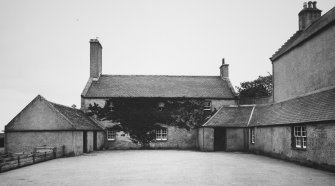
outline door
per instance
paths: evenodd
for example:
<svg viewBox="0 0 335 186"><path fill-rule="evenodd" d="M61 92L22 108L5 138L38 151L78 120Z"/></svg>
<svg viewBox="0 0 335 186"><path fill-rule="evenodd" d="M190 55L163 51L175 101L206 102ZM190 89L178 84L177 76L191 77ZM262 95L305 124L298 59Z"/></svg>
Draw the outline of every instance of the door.
<svg viewBox="0 0 335 186"><path fill-rule="evenodd" d="M83 131L83 152L86 153L87 153L87 131Z"/></svg>
<svg viewBox="0 0 335 186"><path fill-rule="evenodd" d="M93 134L93 148L94 150L98 150L97 147L97 131L94 131Z"/></svg>
<svg viewBox="0 0 335 186"><path fill-rule="evenodd" d="M214 151L225 151L226 149L226 128L214 128Z"/></svg>

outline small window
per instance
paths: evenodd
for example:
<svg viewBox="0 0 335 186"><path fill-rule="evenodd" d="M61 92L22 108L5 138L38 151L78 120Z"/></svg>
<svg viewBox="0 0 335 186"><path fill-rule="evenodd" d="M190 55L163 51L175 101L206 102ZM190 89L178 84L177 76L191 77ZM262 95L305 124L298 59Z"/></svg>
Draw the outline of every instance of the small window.
<svg viewBox="0 0 335 186"><path fill-rule="evenodd" d="M158 105L158 109L159 111L163 111L165 107L165 103L163 102L159 102Z"/></svg>
<svg viewBox="0 0 335 186"><path fill-rule="evenodd" d="M254 144L255 142L255 128L250 128L249 133L250 131L250 143Z"/></svg>
<svg viewBox="0 0 335 186"><path fill-rule="evenodd" d="M294 129L293 134L294 135L293 138L293 143L295 148L302 149L306 149L307 147L307 135L306 126L294 126L293 129Z"/></svg>
<svg viewBox="0 0 335 186"><path fill-rule="evenodd" d="M166 141L167 139L167 128L159 128L161 129L156 129L156 140L159 141Z"/></svg>
<svg viewBox="0 0 335 186"><path fill-rule="evenodd" d="M211 101L205 101L204 104L204 110L206 111L210 111L211 109Z"/></svg>
<svg viewBox="0 0 335 186"><path fill-rule="evenodd" d="M111 129L107 129L107 139L108 141L112 141L116 140L116 130Z"/></svg>

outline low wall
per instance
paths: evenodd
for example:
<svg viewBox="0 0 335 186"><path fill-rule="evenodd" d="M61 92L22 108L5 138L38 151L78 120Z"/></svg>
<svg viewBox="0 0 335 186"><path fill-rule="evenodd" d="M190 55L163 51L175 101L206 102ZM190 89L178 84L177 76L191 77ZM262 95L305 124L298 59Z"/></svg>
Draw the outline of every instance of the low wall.
<svg viewBox="0 0 335 186"><path fill-rule="evenodd" d="M334 156L335 152L335 123L327 123L323 124L306 125L307 135L307 149L296 149L292 147L291 141L292 137L291 130L291 126L279 126L257 127L255 129L255 144L249 144L249 150L259 154L263 154L304 164L309 166L322 168L328 170L335 171L335 160Z"/></svg>

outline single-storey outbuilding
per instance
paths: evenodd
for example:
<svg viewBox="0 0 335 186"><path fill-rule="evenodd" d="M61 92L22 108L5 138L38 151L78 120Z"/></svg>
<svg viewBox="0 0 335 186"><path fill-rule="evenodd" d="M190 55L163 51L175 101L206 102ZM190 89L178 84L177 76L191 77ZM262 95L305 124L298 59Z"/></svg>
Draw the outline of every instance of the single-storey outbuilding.
<svg viewBox="0 0 335 186"><path fill-rule="evenodd" d="M238 106L234 105L232 106L225 106L219 109L216 114L211 117L199 130L199 149L203 151L244 151L248 150L248 142L247 144L248 136L248 129L246 128L249 124L255 105L243 105Z"/></svg>
<svg viewBox="0 0 335 186"><path fill-rule="evenodd" d="M16 153L23 152L28 153L33 152L36 147L42 147L44 146L57 148L57 155L60 156L63 152L66 155L78 155L87 152L103 148L104 140L104 131L92 119L85 115L85 113L77 109L53 103L39 95L34 99L15 117L5 126L5 151L9 153Z"/></svg>

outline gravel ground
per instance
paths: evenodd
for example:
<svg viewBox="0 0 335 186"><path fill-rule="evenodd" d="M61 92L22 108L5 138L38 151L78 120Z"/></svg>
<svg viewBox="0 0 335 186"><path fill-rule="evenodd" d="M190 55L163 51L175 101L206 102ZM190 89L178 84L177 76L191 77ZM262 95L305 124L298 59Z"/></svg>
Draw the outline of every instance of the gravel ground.
<svg viewBox="0 0 335 186"><path fill-rule="evenodd" d="M91 153L76 157L58 159L6 172L0 174L0 185L175 185L272 185L335 185L335 174L328 172L310 168L287 162L262 156L241 153L213 152L179 151L177 150L134 150L130 151L104 151Z"/></svg>

